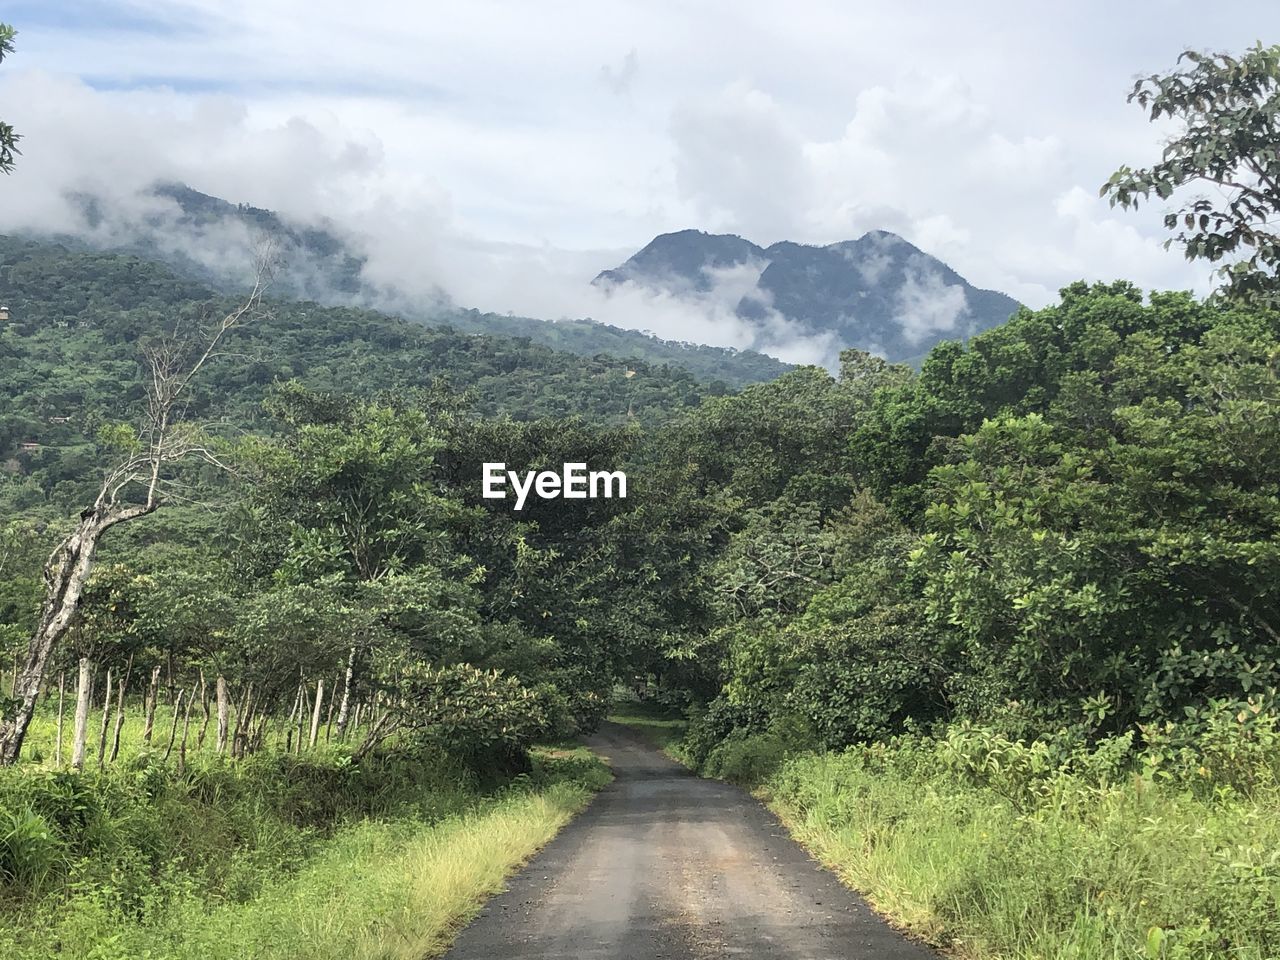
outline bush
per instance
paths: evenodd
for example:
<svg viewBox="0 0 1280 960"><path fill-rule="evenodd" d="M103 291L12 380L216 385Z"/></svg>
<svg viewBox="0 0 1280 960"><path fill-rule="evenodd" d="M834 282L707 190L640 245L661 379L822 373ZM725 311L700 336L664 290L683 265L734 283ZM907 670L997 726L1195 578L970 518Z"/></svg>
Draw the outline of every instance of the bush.
<svg viewBox="0 0 1280 960"><path fill-rule="evenodd" d="M758 784L774 773L788 757L802 751L813 742L813 731L809 725L795 717L776 719L764 732L754 733L740 729L734 731L710 750L699 770L707 775L746 785Z"/></svg>
<svg viewBox="0 0 1280 960"><path fill-rule="evenodd" d="M757 711L730 702L722 696L713 700L704 708L692 710L689 727L682 746L683 753L697 769L701 769L715 747L735 732L745 735L754 731L759 732L765 728L765 718Z"/></svg>
<svg viewBox="0 0 1280 960"><path fill-rule="evenodd" d="M146 898L154 898L157 879L180 872L201 888L235 900L251 896L264 876L293 869L313 845L344 823L363 817L410 811L429 819L464 805L474 796L478 778L458 761L436 750L416 757L370 757L359 763L341 755L256 754L236 763L215 758L180 773L146 755L101 771L90 768L82 773L19 767L0 770L0 891L25 900L65 882L95 886L112 909L139 909Z"/></svg>

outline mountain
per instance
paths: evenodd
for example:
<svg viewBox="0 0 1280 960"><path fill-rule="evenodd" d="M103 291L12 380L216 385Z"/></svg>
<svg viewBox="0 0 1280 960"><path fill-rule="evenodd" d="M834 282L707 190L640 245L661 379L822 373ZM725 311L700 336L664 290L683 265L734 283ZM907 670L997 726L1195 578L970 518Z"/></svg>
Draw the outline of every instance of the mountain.
<svg viewBox="0 0 1280 960"><path fill-rule="evenodd" d="M1004 322L1020 305L1004 293L976 288L941 261L894 234L875 230L856 240L816 246L783 241L764 248L740 237L685 230L659 236L619 267L601 272L593 282L607 288L631 283L682 295L712 292L726 275L746 271L757 275L754 286L736 299L736 314L764 329L780 317L811 334L831 334L841 346L862 348L900 362L920 356L942 339L961 339Z"/></svg>
<svg viewBox="0 0 1280 960"><path fill-rule="evenodd" d="M711 290L714 271L768 259L767 252L753 243L735 235L713 235L690 229L661 235L617 268L601 272L593 282L597 284L614 284L631 281L679 293Z"/></svg>
<svg viewBox="0 0 1280 960"><path fill-rule="evenodd" d="M131 254L168 265L184 277L227 292L246 276L255 234L273 236L282 265L272 286L275 297L391 312L430 327L448 326L465 333L516 337L585 357L604 355L654 365L674 364L708 384L719 380L732 389L773 379L792 366L763 353L661 339L644 332L606 325L587 319L549 321L527 317L486 313L452 304L442 290L432 297L413 297L401 291L373 287L363 279L364 257L347 243L336 225L322 220L318 225L300 225L270 210L216 198L178 183L160 183L126 203L84 194L73 197L86 229L81 234L47 237L71 249Z"/></svg>

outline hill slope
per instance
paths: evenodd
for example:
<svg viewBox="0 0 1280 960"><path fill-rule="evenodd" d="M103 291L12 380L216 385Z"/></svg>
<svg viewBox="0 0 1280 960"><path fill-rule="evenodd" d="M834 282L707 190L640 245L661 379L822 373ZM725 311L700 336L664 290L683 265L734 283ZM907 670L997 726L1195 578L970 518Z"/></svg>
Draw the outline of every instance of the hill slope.
<svg viewBox="0 0 1280 960"><path fill-rule="evenodd" d="M196 417L220 421L230 433L251 427L262 418L261 401L273 382L294 378L315 390L367 394L430 388L441 381L472 396L471 410L480 415L507 415L519 420L577 415L597 423L655 422L698 403L703 395L725 391L723 385L705 386L681 366L607 357L584 358L522 339L464 334L450 328L431 328L371 311L306 302L272 301L268 315L236 333L227 357L208 369L192 399ZM21 496L76 501L76 488L58 494L60 484L84 484L94 438L100 425L128 417L143 400L141 344L175 324L230 305L226 298L160 264L133 256L68 250L62 246L0 237L0 303L10 307L10 320L0 322L0 467L29 482ZM8 506L0 495L0 514Z"/></svg>

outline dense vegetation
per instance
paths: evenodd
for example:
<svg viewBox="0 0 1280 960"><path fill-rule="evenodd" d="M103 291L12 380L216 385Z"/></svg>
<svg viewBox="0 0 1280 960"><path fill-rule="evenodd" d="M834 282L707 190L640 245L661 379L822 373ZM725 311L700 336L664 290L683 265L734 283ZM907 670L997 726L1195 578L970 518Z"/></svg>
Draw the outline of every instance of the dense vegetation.
<svg viewBox="0 0 1280 960"><path fill-rule="evenodd" d="M0 774L0 909L25 944L88 944L111 924L121 927L118 955L195 953L244 920L244 936L277 928L284 904L339 896L351 861L382 861L396 842L432 844L443 815L565 795L528 835L542 837L595 777L589 767L535 763L529 748L594 728L619 680L687 714L688 731L648 724L701 771L764 787L803 837L879 902L932 938L979 956L1267 958L1280 954L1280 869L1273 826L1280 811L1280 317L1265 296L1149 293L1118 283L1069 285L1055 304L931 353L918 372L849 350L837 375L806 367L728 395L666 368L571 357L525 343L423 330L369 313L285 302L236 331L180 412L209 424L196 457L165 475L163 506L109 531L49 671L22 763ZM7 451L34 434L53 450L17 450L0 491L0 622L9 652L25 650L40 611L42 563L113 458L146 451L148 389L134 351L210 309L208 292L144 261L9 243L2 270L15 316L0 337ZM577 461L630 474L627 499L531 500L525 510L481 497L480 463L500 460L524 470ZM412 913L383 870L369 890L368 924ZM93 925L78 933L59 906L74 898ZM175 856L203 825L209 856ZM439 924L412 941L419 953L439 947ZM532 840L493 860L505 866L528 853Z"/></svg>
<svg viewBox="0 0 1280 960"><path fill-rule="evenodd" d="M1138 291L1120 284L1068 287L1058 306L1027 312L968 344L938 347L916 377L851 356L840 381L805 372L711 402L677 429L700 470L679 496L725 504L722 544L705 561L706 628L686 635L663 670L666 699L693 704L693 721L675 752L706 773L764 787L802 838L888 911L924 935L976 956L1268 957L1280 950L1277 868L1268 827L1280 810L1277 770L1278 616L1280 329L1275 311Z"/></svg>
<svg viewBox="0 0 1280 960"><path fill-rule="evenodd" d="M588 319L548 321L489 313L468 309L422 314L419 319L427 323L442 323L463 332L521 338L558 350L593 358L602 355L620 358L636 358L653 367L669 366L686 371L708 384L722 383L733 389L772 379L790 369L791 365L760 352L661 339L635 331Z"/></svg>
<svg viewBox="0 0 1280 960"><path fill-rule="evenodd" d="M355 765L339 748L293 757L282 745L230 765L211 750L194 751L181 772L132 751L117 764L80 773L47 769L0 781L0 856L4 896L0 955L13 960L42 960L55 955L126 960L146 956L193 958L393 957L414 960L441 950L481 897L496 892L505 874L551 836L608 777L601 764L583 755L538 753L532 775L506 784L487 782L443 753L419 757L387 756ZM52 730L43 729L42 746L52 745ZM138 730L125 740L139 744Z"/></svg>
<svg viewBox="0 0 1280 960"><path fill-rule="evenodd" d="M1199 791L1177 818L1222 816L1230 843L1245 842L1236 818L1268 810L1267 751L1250 753L1271 715L1277 669L1279 331L1273 312L1168 294L1149 296L1120 283L1067 288L1059 304L932 354L919 374L850 352L839 376L804 368L644 431L578 421L495 421L442 391L386 391L372 399L311 391L297 384L264 385L247 435L230 446L252 484L196 476L223 509L162 511L106 544L64 671L82 654L145 680L154 663L171 704L185 686L200 711L199 676L224 676L235 704L262 697L243 734L246 757L272 738L302 743L316 679L337 691L348 656L357 656L353 701L378 714L394 742L444 750L481 770L521 769L510 749L593 725L615 680L648 674L651 692L695 710L685 753L711 773L767 781L804 817L820 816L806 791L827 768L783 765L790 754L879 742L888 752L839 760L866 777L905 769L902 791L991 790L990 777L1023 777L1014 799L955 799L1013 819L1076 810L1088 830L1100 803L1131 803L1128 775ZM494 458L534 466L576 459L629 469L634 489L627 501L533 501L521 515L479 497L479 463ZM43 538L20 520L9 522L9 619L21 640ZM459 695L499 710L512 737L439 711ZM1142 913L1188 956L1215 956L1181 927L1183 914ZM1271 950L1271 926L1239 927L1213 913L1213 934ZM358 756L384 745L364 731L332 734ZM1059 776L1079 786L1074 808L1055 800ZM1184 759L1158 770L1149 752L1163 744ZM1240 769L1209 759L1243 750ZM966 760L920 760L950 748Z"/></svg>
<svg viewBox="0 0 1280 960"><path fill-rule="evenodd" d="M267 315L242 333L236 344L238 362L217 364L198 385L189 410L195 417L216 419L224 435L260 425L262 400L273 381L295 379L312 389L373 396L382 391L410 391L447 382L454 390L469 391L476 414L505 415L521 421L582 413L598 423L652 422L727 387L722 383L702 384L684 369L604 356L590 359L555 351L521 339L461 334L447 328L428 328L369 311L276 300ZM227 301L160 265L129 256L73 252L59 246L0 238L0 303L9 307L11 320L0 323L0 376L5 381L0 416L0 462L29 482L9 492L29 502L11 504L15 510L35 502L48 492L62 508L79 505L93 483L94 445L100 426L126 417L143 405L146 380L138 345L180 316L191 319L223 309Z"/></svg>

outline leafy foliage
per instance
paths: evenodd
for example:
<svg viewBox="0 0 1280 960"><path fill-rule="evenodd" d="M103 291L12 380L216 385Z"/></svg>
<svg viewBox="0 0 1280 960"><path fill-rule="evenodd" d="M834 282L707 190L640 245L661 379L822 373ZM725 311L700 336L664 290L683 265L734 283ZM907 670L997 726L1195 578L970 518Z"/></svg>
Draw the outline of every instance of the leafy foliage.
<svg viewBox="0 0 1280 960"><path fill-rule="evenodd" d="M1167 143L1161 161L1147 168L1120 167L1100 190L1114 204L1133 208L1153 194L1160 200L1170 199L1179 189L1195 183L1211 188L1214 193L1197 195L1176 211L1165 214L1165 227L1179 232L1167 242L1182 245L1187 258L1227 262L1221 269L1227 295L1274 306L1280 299L1280 239L1271 228L1280 209L1280 125L1280 46L1259 43L1239 57L1186 50L1178 60L1188 66L1164 75L1154 75L1138 81L1128 99L1149 112L1152 122L1165 118L1180 121L1180 132Z"/></svg>
<svg viewBox="0 0 1280 960"><path fill-rule="evenodd" d="M10 124L0 121L0 172L8 173L12 170L15 163L15 155L20 153L16 145L21 138ZM0 23L0 62L14 51L13 39L15 35L14 27L4 23Z"/></svg>

